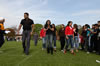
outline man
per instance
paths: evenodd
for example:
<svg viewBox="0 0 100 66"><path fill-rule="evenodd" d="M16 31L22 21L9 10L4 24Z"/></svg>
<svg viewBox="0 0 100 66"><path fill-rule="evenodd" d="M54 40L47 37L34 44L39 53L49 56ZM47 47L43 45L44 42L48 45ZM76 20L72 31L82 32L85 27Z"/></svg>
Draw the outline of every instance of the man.
<svg viewBox="0 0 100 66"><path fill-rule="evenodd" d="M32 21L29 17L29 14L28 13L24 13L24 20L23 18L19 26L18 31L18 35L19 33L19 32L22 26L23 26L23 31L22 38L22 42L24 50L24 52L27 56L29 54L30 42L30 38L33 32L34 24L33 19ZM25 44L25 42L27 39L27 44Z"/></svg>

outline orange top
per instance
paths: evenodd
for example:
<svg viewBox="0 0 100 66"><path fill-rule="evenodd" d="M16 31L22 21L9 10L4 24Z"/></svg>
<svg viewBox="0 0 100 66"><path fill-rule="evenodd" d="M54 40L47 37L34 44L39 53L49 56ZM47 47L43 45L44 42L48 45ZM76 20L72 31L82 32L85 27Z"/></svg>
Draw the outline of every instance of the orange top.
<svg viewBox="0 0 100 66"><path fill-rule="evenodd" d="M2 24L0 24L1 28L0 29L3 30L4 30L4 25Z"/></svg>

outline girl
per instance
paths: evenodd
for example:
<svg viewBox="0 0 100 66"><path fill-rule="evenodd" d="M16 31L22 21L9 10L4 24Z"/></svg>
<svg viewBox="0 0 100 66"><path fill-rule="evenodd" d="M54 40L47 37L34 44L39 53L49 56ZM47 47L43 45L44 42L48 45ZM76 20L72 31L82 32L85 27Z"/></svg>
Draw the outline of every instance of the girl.
<svg viewBox="0 0 100 66"><path fill-rule="evenodd" d="M55 25L56 24L52 24L52 29L53 27L54 31L52 31L53 35L53 39L54 45L54 51L56 51L56 41L57 31Z"/></svg>
<svg viewBox="0 0 100 66"><path fill-rule="evenodd" d="M65 29L64 24L62 24L58 34L59 34L60 41L61 47L61 51L63 52L64 51L65 41Z"/></svg>
<svg viewBox="0 0 100 66"><path fill-rule="evenodd" d="M68 24L65 29L65 33L67 41L66 47L65 48L64 53L65 55L67 48L68 50L68 48L71 43L71 53L74 54L73 48L74 46L73 40L74 38L74 32L72 26L72 21L69 21Z"/></svg>
<svg viewBox="0 0 100 66"><path fill-rule="evenodd" d="M53 27L52 29L51 21L49 20L47 20L45 25L46 37L46 41L47 49L47 53L50 53L50 51L52 55L53 53L53 48L52 44L53 36L52 31L54 31Z"/></svg>
<svg viewBox="0 0 100 66"><path fill-rule="evenodd" d="M79 41L78 32L78 28L77 24L74 24L74 41L76 52L78 52L79 45Z"/></svg>
<svg viewBox="0 0 100 66"><path fill-rule="evenodd" d="M46 32L44 28L45 27L43 27L40 32L40 37L42 40L43 44L42 47L43 45L42 50L46 49Z"/></svg>

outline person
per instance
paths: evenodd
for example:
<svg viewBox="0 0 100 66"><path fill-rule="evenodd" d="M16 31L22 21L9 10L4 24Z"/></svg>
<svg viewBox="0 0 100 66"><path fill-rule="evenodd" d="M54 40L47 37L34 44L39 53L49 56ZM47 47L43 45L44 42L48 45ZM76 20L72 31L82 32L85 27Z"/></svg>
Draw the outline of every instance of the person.
<svg viewBox="0 0 100 66"><path fill-rule="evenodd" d="M98 25L97 36L97 46L98 44L97 48L98 50L97 54L100 55L100 21L98 21Z"/></svg>
<svg viewBox="0 0 100 66"><path fill-rule="evenodd" d="M0 20L1 30L4 30L4 25L5 19L2 17L0 17Z"/></svg>
<svg viewBox="0 0 100 66"><path fill-rule="evenodd" d="M86 30L86 39L85 50L87 53L88 55L90 52L90 26L87 24L85 24Z"/></svg>
<svg viewBox="0 0 100 66"><path fill-rule="evenodd" d="M2 30L1 26L3 25L0 25L0 49L2 47L5 41L4 38L4 34L8 34L10 31L7 29Z"/></svg>
<svg viewBox="0 0 100 66"><path fill-rule="evenodd" d="M62 52L64 52L65 40L65 28L64 24L62 24L60 29L58 33L60 41L61 49Z"/></svg>
<svg viewBox="0 0 100 66"><path fill-rule="evenodd" d="M24 53L27 55L29 55L30 42L30 38L33 32L34 27L34 23L32 19L29 18L29 13L25 12L27 13L24 13L24 19L22 19L18 29L18 35L19 33L19 32L22 26L23 26L23 30L22 39L22 44L24 49ZM25 42L27 39L27 44L25 44Z"/></svg>
<svg viewBox="0 0 100 66"><path fill-rule="evenodd" d="M86 27L85 24L82 28L82 32L81 35L83 39L82 45L81 43L82 50L85 50L86 41L87 39L86 40L87 34Z"/></svg>
<svg viewBox="0 0 100 66"><path fill-rule="evenodd" d="M78 28L77 24L74 24L74 41L76 52L78 52L79 46L79 36L78 38L79 34L78 32Z"/></svg>
<svg viewBox="0 0 100 66"><path fill-rule="evenodd" d="M54 31L52 31L53 35L53 39L54 45L54 50L56 53L56 43L57 31L55 25L56 24L52 24L52 29L53 27Z"/></svg>
<svg viewBox="0 0 100 66"><path fill-rule="evenodd" d="M0 49L4 43L4 33L5 35L4 25L5 19L2 17L0 17Z"/></svg>
<svg viewBox="0 0 100 66"><path fill-rule="evenodd" d="M43 43L42 46L42 50L45 50L46 48L46 32L44 27L43 27L40 32L40 38L41 38Z"/></svg>
<svg viewBox="0 0 100 66"><path fill-rule="evenodd" d="M90 37L90 52L93 52L94 50L95 45L95 41L97 41L95 37L96 37L97 29L96 28L97 24L93 24L92 27L93 28L89 31L91 32L90 35L91 39Z"/></svg>
<svg viewBox="0 0 100 66"><path fill-rule="evenodd" d="M68 24L65 29L65 33L67 41L67 42L64 52L65 55L67 48L68 50L68 48L71 43L71 53L74 54L74 41L73 43L74 36L74 32L72 26L72 21L69 21Z"/></svg>
<svg viewBox="0 0 100 66"><path fill-rule="evenodd" d="M38 35L35 31L35 35L34 33L33 38L35 46L37 46L38 40Z"/></svg>
<svg viewBox="0 0 100 66"><path fill-rule="evenodd" d="M53 46L52 45L53 35L52 31L54 31L53 27L52 29L51 21L49 20L47 20L45 25L46 37L46 41L47 49L47 53L50 53L50 51L52 55L53 53Z"/></svg>

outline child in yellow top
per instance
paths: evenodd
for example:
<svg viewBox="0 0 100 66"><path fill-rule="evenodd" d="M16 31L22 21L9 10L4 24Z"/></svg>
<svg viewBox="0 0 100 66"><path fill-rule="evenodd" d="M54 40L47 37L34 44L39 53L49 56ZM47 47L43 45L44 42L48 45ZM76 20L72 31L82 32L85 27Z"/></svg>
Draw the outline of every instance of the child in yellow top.
<svg viewBox="0 0 100 66"><path fill-rule="evenodd" d="M1 17L0 18L0 22L1 30L4 30L4 25L5 19Z"/></svg>

